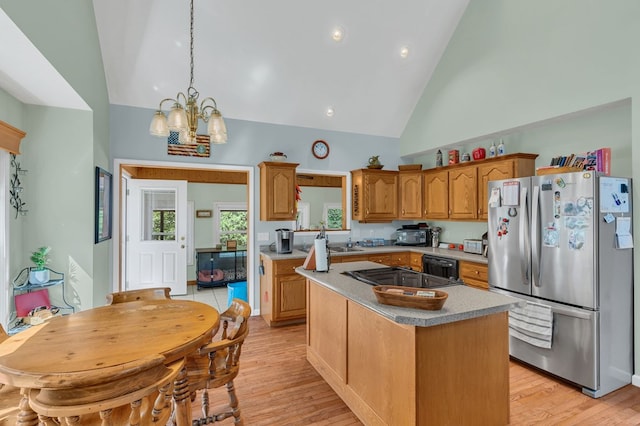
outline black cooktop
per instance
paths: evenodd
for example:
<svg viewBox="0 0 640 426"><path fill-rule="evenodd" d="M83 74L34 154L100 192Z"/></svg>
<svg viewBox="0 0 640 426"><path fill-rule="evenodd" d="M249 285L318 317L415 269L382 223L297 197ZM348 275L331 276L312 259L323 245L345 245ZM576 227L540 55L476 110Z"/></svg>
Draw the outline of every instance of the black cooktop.
<svg viewBox="0 0 640 426"><path fill-rule="evenodd" d="M383 268L376 268L342 272L347 275L364 283L372 285L388 285L414 287L420 288L439 287L463 284L463 282L459 280L451 278L446 278L419 272L407 268L393 267L387 267Z"/></svg>

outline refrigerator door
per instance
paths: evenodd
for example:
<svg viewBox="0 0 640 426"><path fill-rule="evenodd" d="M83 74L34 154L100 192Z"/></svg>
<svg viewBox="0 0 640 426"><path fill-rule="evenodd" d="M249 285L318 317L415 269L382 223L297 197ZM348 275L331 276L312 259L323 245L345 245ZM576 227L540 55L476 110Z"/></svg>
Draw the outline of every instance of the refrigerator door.
<svg viewBox="0 0 640 426"><path fill-rule="evenodd" d="M529 215L530 207L530 178L513 179L493 181L488 182L489 199L488 218L488 280L490 286L504 289L524 294L530 294L530 219Z"/></svg>
<svg viewBox="0 0 640 426"><path fill-rule="evenodd" d="M600 316L599 312L577 308L498 290L493 288L492 291L529 301L542 304L550 307L553 317L552 343L551 348L541 348L519 339L510 334L509 341L509 351L511 356L527 363L582 386L585 393L594 396L601 386L600 376L598 344L600 340L599 335L599 324Z"/></svg>
<svg viewBox="0 0 640 426"><path fill-rule="evenodd" d="M532 178L532 295L549 300L592 309L598 309L596 280L597 274L596 249L597 221L598 214L597 209L596 174L591 172L538 176Z"/></svg>

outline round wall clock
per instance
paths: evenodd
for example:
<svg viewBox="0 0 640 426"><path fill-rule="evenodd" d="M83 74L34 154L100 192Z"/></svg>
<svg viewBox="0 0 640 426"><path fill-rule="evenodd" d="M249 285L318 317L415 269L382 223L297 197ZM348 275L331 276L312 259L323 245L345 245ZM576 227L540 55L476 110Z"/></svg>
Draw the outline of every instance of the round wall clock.
<svg viewBox="0 0 640 426"><path fill-rule="evenodd" d="M323 140L316 140L312 145L312 152L315 157L319 159L324 159L328 157L330 151L329 146L327 142Z"/></svg>

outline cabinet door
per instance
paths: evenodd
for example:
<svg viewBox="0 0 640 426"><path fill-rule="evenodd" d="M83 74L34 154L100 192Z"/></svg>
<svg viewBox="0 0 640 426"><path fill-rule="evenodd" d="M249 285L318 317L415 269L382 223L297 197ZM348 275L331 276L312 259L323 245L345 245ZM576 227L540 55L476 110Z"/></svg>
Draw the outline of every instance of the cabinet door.
<svg viewBox="0 0 640 426"><path fill-rule="evenodd" d="M260 192L261 199L260 208L260 220L295 220L297 212L295 206L295 188L296 176L295 169L298 164L288 163L283 163L279 165L276 163L261 163L259 166L261 171Z"/></svg>
<svg viewBox="0 0 640 426"><path fill-rule="evenodd" d="M422 199L423 195L422 180L422 172L399 172L399 219L422 219Z"/></svg>
<svg viewBox="0 0 640 426"><path fill-rule="evenodd" d="M449 201L449 192L448 173L445 169L438 171L427 171L423 173L424 181L424 217L427 219L447 219L449 215Z"/></svg>
<svg viewBox="0 0 640 426"><path fill-rule="evenodd" d="M410 267L410 253L408 252L399 252L395 253L391 253L390 255L391 259L389 266Z"/></svg>
<svg viewBox="0 0 640 426"><path fill-rule="evenodd" d="M378 263L390 266L392 262L392 258L391 254L386 253L388 254L373 254L368 256L368 260L372 262Z"/></svg>
<svg viewBox="0 0 640 426"><path fill-rule="evenodd" d="M459 168L449 171L449 219L475 219L477 216L477 166Z"/></svg>
<svg viewBox="0 0 640 426"><path fill-rule="evenodd" d="M416 253L412 252L410 254L410 265L413 270L421 272L423 271L422 256L424 256L420 253Z"/></svg>
<svg viewBox="0 0 640 426"><path fill-rule="evenodd" d="M277 295L276 308L278 312L274 312L273 320L287 319L301 317L305 318L306 312L306 285L305 278L297 274L286 275L278 276L276 280L274 293Z"/></svg>
<svg viewBox="0 0 640 426"><path fill-rule="evenodd" d="M508 179L514 177L514 160L507 160L498 162L481 165L478 166L478 219L488 219L488 181L495 180Z"/></svg>
<svg viewBox="0 0 640 426"><path fill-rule="evenodd" d="M364 188L365 192L364 197L365 219L376 220L392 220L396 219L398 215L397 186L398 177L397 173L372 173L365 174L364 183Z"/></svg>

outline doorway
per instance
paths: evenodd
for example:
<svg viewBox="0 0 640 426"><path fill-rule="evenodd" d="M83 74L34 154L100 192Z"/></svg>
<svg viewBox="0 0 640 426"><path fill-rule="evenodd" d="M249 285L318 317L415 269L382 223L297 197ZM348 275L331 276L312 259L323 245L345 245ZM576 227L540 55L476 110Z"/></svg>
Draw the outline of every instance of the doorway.
<svg viewBox="0 0 640 426"><path fill-rule="evenodd" d="M211 165L204 164L198 165L172 162L114 159L114 173L119 177L114 182L114 210L119 214L114 214L113 271L113 287L110 291L120 291L126 287L124 280L126 268L126 232L129 225L126 219L127 204L126 199L123 195L127 189L127 179L185 180L189 182L202 183L246 184L246 197L248 221L247 240L247 279L249 303L254 307L254 287L255 243L252 229L255 222L254 191L254 168L249 166Z"/></svg>

